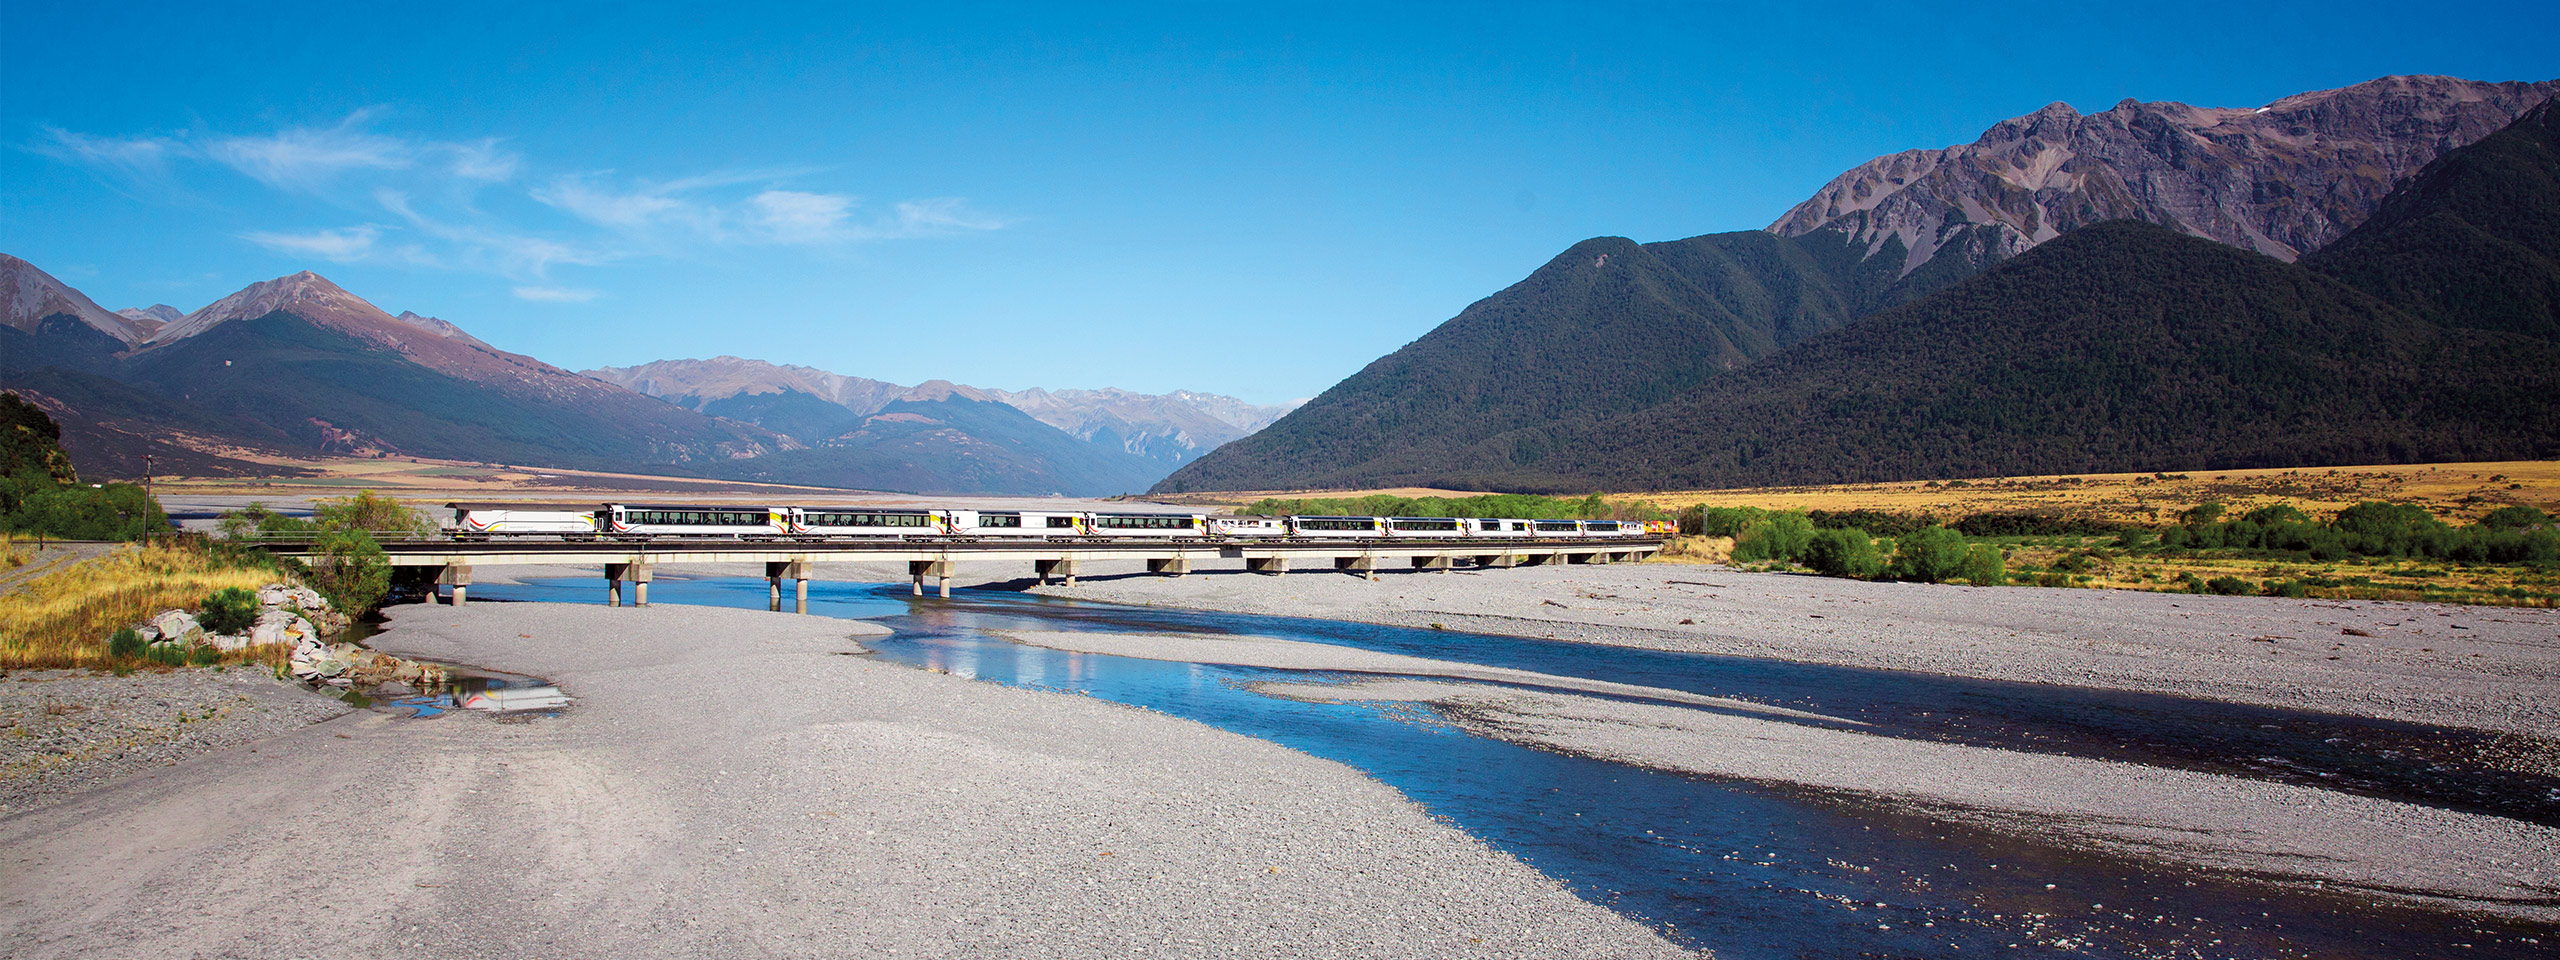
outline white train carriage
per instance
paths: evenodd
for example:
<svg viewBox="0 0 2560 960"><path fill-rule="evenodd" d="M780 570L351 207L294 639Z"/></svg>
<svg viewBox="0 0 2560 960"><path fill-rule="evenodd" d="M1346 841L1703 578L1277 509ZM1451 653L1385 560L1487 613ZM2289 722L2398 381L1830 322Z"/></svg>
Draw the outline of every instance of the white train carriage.
<svg viewBox="0 0 2560 960"><path fill-rule="evenodd" d="M1243 516L1208 516L1208 531L1213 536L1240 538L1279 538L1289 534L1285 517L1247 515Z"/></svg>
<svg viewBox="0 0 2560 960"><path fill-rule="evenodd" d="M491 536L546 535L574 539L596 536L598 528L598 513L592 506L543 503L456 503L446 504L455 511L453 534L458 538L475 539Z"/></svg>
<svg viewBox="0 0 2560 960"><path fill-rule="evenodd" d="M1083 536L1086 529L1085 515L1078 513L1030 511L985 511L961 509L948 511L948 525L952 535L966 537L1023 538L1039 539Z"/></svg>
<svg viewBox="0 0 2560 960"><path fill-rule="evenodd" d="M1384 518L1374 517L1324 516L1292 516L1288 518L1290 535L1294 537L1320 539L1363 538L1378 538L1386 536Z"/></svg>
<svg viewBox="0 0 2560 960"><path fill-rule="evenodd" d="M1485 538L1525 538L1531 536L1529 519L1480 518L1463 520L1467 536Z"/></svg>
<svg viewBox="0 0 2560 960"><path fill-rule="evenodd" d="M1530 521L1530 536L1542 538L1577 538L1583 536L1583 522L1576 520L1543 519Z"/></svg>
<svg viewBox="0 0 2560 960"><path fill-rule="evenodd" d="M1206 536L1206 515L1094 513L1085 516L1089 536L1112 538L1194 538Z"/></svg>
<svg viewBox="0 0 2560 960"><path fill-rule="evenodd" d="M899 539L940 537L950 533L948 512L935 510L852 507L800 507L790 509L790 532L805 537L886 537Z"/></svg>
<svg viewBox="0 0 2560 960"><path fill-rule="evenodd" d="M792 507L630 504L605 504L596 514L601 533L617 537L721 537L743 539L781 538L791 532Z"/></svg>
<svg viewBox="0 0 2560 960"><path fill-rule="evenodd" d="M1623 521L1593 520L1583 523L1585 536L1594 537L1638 537L1644 535L1644 523L1636 521Z"/></svg>
<svg viewBox="0 0 2560 960"><path fill-rule="evenodd" d="M1458 518L1426 517L1385 517L1386 535L1393 538L1459 538L1467 535L1465 521Z"/></svg>

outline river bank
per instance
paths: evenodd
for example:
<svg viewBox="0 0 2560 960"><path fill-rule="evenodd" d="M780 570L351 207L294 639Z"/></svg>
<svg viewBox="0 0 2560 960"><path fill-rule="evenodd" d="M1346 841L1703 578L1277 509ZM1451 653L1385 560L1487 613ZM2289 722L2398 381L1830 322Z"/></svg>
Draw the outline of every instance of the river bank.
<svg viewBox="0 0 2560 960"><path fill-rule="evenodd" d="M398 608L372 645L390 653L547 677L578 699L559 714L500 718L458 713L422 720L363 710L0 818L0 934L19 956L287 955L315 951L371 956L728 956L754 952L1020 956L1676 956L1682 951L1424 813L1404 797L1345 767L1253 738L1087 698L1007 688L855 657L872 624L699 607L622 609L524 603Z"/></svg>
<svg viewBox="0 0 2560 960"><path fill-rule="evenodd" d="M1883 583L1661 563L1381 574L1375 581L1329 572L1298 572L1279 577L1216 569L1178 578L1149 575L1132 565L1092 564L1075 587L1013 579L995 584L1047 596L1136 605L1338 620L2011 681L2134 691L2503 732L2522 737L2520 762L2560 770L2560 610L2058 589Z"/></svg>

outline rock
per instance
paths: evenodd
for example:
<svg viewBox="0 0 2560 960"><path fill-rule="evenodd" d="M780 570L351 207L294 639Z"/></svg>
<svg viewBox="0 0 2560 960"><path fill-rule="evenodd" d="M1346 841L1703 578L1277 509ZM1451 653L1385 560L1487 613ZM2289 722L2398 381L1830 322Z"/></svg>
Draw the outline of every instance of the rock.
<svg viewBox="0 0 2560 960"><path fill-rule="evenodd" d="M135 625L131 628L139 635L146 644L150 644L162 642L163 638L157 627L147 623Z"/></svg>
<svg viewBox="0 0 2560 960"><path fill-rule="evenodd" d="M153 617L150 623L162 640L176 642L196 642L204 633L204 629L192 613L182 610L170 610Z"/></svg>
<svg viewBox="0 0 2560 960"><path fill-rule="evenodd" d="M261 613L242 641L242 645L290 644L298 646L305 640L316 640L320 635L320 630L304 617L283 609L272 609Z"/></svg>

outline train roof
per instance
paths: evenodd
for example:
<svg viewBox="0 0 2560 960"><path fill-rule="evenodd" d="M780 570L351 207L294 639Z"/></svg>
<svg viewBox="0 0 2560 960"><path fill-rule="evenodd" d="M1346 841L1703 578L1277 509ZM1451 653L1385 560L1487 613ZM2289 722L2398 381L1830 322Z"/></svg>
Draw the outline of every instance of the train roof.
<svg viewBox="0 0 2560 960"><path fill-rule="evenodd" d="M680 511L744 511L786 509L788 508L769 504L740 504L718 505L685 504L633 503L607 503L604 507L621 507L627 510Z"/></svg>
<svg viewBox="0 0 2560 960"><path fill-rule="evenodd" d="M443 505L449 508L464 510L532 510L592 512L600 507L599 503L525 501L510 502L450 502Z"/></svg>

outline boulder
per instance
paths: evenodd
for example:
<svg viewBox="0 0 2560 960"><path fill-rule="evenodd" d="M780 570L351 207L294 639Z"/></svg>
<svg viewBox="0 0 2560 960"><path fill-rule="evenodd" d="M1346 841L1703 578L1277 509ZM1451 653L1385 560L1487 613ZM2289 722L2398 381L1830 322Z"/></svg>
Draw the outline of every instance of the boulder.
<svg viewBox="0 0 2560 960"><path fill-rule="evenodd" d="M244 637L238 639L239 646L277 644L292 644L298 646L305 640L317 640L320 635L319 629L304 617L284 609L271 609L262 612ZM223 646L222 649L236 649L236 646Z"/></svg>
<svg viewBox="0 0 2560 960"><path fill-rule="evenodd" d="M147 644L161 643L164 639L157 627L146 622L131 627L142 639Z"/></svg>
<svg viewBox="0 0 2560 960"><path fill-rule="evenodd" d="M170 610L153 617L149 625L157 631L159 639L164 642L197 642L204 634L204 629L192 613L182 610Z"/></svg>

